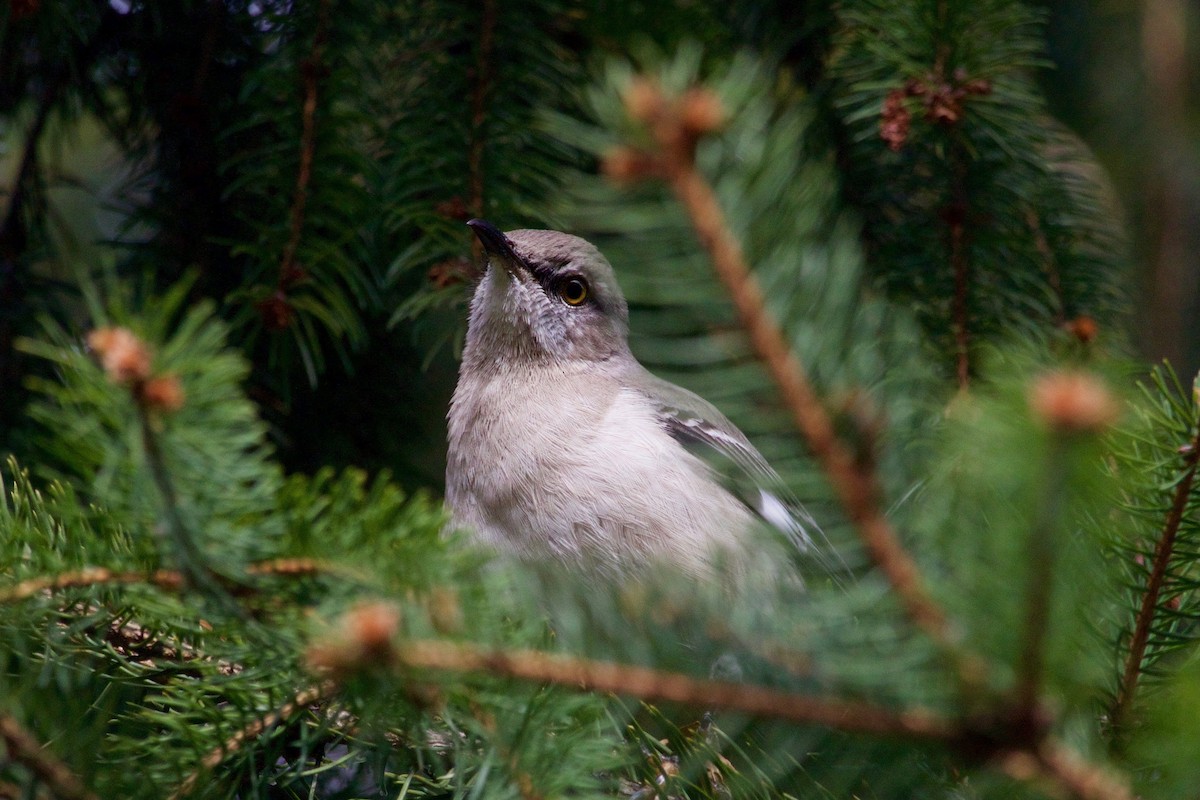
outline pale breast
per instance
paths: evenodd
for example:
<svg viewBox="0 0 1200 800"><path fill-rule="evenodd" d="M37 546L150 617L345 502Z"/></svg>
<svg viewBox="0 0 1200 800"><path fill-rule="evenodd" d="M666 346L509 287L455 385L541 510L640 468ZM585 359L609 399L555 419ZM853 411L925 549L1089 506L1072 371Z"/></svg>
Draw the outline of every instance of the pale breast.
<svg viewBox="0 0 1200 800"><path fill-rule="evenodd" d="M707 467L670 437L657 420L650 405L635 392L620 389L615 381L594 374L498 375L486 384L459 386L451 411L447 500L459 523L473 528L491 544L525 554L594 560L621 570L661 557L693 572L707 570L716 549L738 544L754 521L749 511L714 481Z"/></svg>

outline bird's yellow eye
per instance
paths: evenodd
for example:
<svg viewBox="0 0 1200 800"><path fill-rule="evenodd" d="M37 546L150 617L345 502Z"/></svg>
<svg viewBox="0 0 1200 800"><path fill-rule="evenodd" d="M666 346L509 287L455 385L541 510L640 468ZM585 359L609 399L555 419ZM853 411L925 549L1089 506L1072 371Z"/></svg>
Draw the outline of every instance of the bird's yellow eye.
<svg viewBox="0 0 1200 800"><path fill-rule="evenodd" d="M579 306L587 299L589 292L587 283L582 278L571 278L563 283L559 289L559 294L563 301L571 306Z"/></svg>

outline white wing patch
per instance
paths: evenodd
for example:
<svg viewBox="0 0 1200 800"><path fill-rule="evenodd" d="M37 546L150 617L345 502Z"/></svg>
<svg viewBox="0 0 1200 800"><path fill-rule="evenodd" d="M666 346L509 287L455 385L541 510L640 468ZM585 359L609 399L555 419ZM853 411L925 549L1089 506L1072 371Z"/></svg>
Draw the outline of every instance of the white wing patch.
<svg viewBox="0 0 1200 800"><path fill-rule="evenodd" d="M779 530L785 533L803 550L807 550L811 543L807 530L801 522L777 496L766 490L759 488L759 502L756 506L756 510L764 520Z"/></svg>

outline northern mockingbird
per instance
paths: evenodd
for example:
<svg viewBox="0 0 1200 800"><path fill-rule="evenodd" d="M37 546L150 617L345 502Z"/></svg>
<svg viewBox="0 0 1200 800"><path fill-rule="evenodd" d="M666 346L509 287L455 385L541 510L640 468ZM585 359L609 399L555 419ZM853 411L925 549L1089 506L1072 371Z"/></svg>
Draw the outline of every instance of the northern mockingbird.
<svg viewBox="0 0 1200 800"><path fill-rule="evenodd" d="M483 245L489 264L471 300L468 331L459 378L450 408L446 499L456 525L472 529L493 546L522 555L580 561L621 575L661 558L694 574L709 574L723 554L736 558L760 517L806 548L815 525L745 435L703 398L650 374L633 356L628 344L628 309L609 262L593 245L575 236L549 230L517 230L506 233L477 218L468 222Z"/></svg>

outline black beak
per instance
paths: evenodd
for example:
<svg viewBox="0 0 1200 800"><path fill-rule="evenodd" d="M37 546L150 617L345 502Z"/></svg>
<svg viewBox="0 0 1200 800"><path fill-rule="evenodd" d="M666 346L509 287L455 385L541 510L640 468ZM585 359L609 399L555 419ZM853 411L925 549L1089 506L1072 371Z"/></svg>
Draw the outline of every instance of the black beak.
<svg viewBox="0 0 1200 800"><path fill-rule="evenodd" d="M486 252L490 255L498 256L507 261L519 261L504 233L488 221L480 219L472 219L466 223L473 230Z"/></svg>
<svg viewBox="0 0 1200 800"><path fill-rule="evenodd" d="M473 230L488 256L490 262L505 269L514 279L519 281L532 279L532 272L520 257L515 253L510 242L503 232L491 223L481 219L472 219L466 223Z"/></svg>

